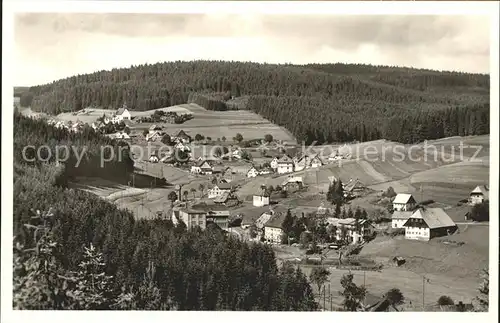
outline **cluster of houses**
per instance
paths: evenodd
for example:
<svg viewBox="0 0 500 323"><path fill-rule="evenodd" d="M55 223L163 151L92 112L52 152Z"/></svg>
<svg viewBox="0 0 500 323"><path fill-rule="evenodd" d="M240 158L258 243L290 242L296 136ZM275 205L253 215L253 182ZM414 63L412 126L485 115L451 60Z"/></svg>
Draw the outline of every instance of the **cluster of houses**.
<svg viewBox="0 0 500 323"><path fill-rule="evenodd" d="M454 222L442 208L420 206L411 194L399 193L393 201L392 228L405 230L405 239L428 241L432 238L452 234L458 228ZM228 208L234 206L239 203L238 199L234 194L234 188L230 183L222 182L215 185L208 190L208 197L214 201L212 206L205 205L179 209L174 211L174 222L183 221L189 229L198 226L204 229L208 223L213 222L223 229L227 229L230 215ZM284 205L271 205L269 192L262 186L262 192L253 196L253 208L247 209L238 214L242 218L241 227L245 230L254 225L258 239L271 243L281 243L284 232L283 227L283 220L290 209ZM357 244L362 243L372 236L375 229L370 220L365 219L325 217L328 226L334 234L336 240L348 244ZM482 203L488 199L487 187L479 187L472 191L470 198L471 203ZM283 190L291 183L302 183L301 177L290 177L283 185ZM325 214L326 208L319 206L318 213ZM303 184L293 184L299 187Z"/></svg>
<svg viewBox="0 0 500 323"><path fill-rule="evenodd" d="M116 111L111 117L105 116L98 121L94 122L90 125L95 131L99 130L103 128L109 124L113 124L115 125L124 122L130 121L132 117L128 109L124 106ZM83 130L85 123L77 120L76 122L50 119L46 122L58 129L66 129L71 132L79 132ZM130 137L126 132L120 131L112 135L112 137L120 139L130 139ZM84 110L83 110L84 113L89 112Z"/></svg>
<svg viewBox="0 0 500 323"><path fill-rule="evenodd" d="M305 169L316 168L321 166L329 162L332 162L343 159L347 159L351 157L350 150L346 144L331 153L326 160L322 160L322 159L318 153L306 153L292 158L288 155L284 155L280 158L276 157L270 162L271 167L275 172L279 174L283 174L301 171Z"/></svg>
<svg viewBox="0 0 500 323"><path fill-rule="evenodd" d="M111 117L104 115L102 119L98 121L92 123L91 125L94 130L97 130L102 128L111 123L112 124L116 124L114 125L124 122L128 122L132 120L132 117L130 112L126 106L125 104L123 107L118 109Z"/></svg>
<svg viewBox="0 0 500 323"><path fill-rule="evenodd" d="M286 154L279 158L275 157L271 162L270 165L273 170L279 174L283 174L295 172L311 168L315 168L319 167L323 165L323 163L317 154L305 154L299 157L292 158Z"/></svg>
<svg viewBox="0 0 500 323"><path fill-rule="evenodd" d="M410 194L403 194L399 193L393 201L392 228L405 230L405 237L408 239L427 241L435 237L451 234L456 231L457 227L455 223L449 216L443 208L430 208L419 206L414 197ZM489 189L487 185L481 185L472 190L469 196L469 203L471 206L480 204L489 200Z"/></svg>
<svg viewBox="0 0 500 323"><path fill-rule="evenodd" d="M67 122L59 120L60 121L51 119L47 121L48 124L53 126L58 129L67 129L68 131L77 133L83 130L85 124L84 123L79 121L73 122L69 121Z"/></svg>
<svg viewBox="0 0 500 323"><path fill-rule="evenodd" d="M253 209L244 211L241 227L246 229L253 225L257 231L257 239L263 239L265 242L277 244L282 243L282 238L284 233L283 226L284 219L289 210L286 206L280 205L272 206L266 205L268 201L265 196L254 196L254 205L262 205ZM335 240L342 241L347 244L352 244L361 243L370 237L373 233L374 228L369 220L363 219L345 218L347 219L327 218L326 221L329 226L334 228ZM264 198L264 203L260 202Z"/></svg>
<svg viewBox="0 0 500 323"><path fill-rule="evenodd" d="M171 140L174 144L173 146L174 150L180 150L189 154L189 158L191 153L191 148L188 146L191 141L191 137L182 130L175 136L171 136ZM160 126L152 125L146 135L146 141L155 141L160 140L165 134ZM171 160L170 156L166 156L161 155L160 151L156 150L151 153L148 160L152 163L165 162Z"/></svg>
<svg viewBox="0 0 500 323"><path fill-rule="evenodd" d="M419 206L412 194L405 194L399 193L393 201L392 228L397 229L404 229L406 239L427 241L435 237L451 234L456 231L457 227L455 223L442 208L431 208Z"/></svg>

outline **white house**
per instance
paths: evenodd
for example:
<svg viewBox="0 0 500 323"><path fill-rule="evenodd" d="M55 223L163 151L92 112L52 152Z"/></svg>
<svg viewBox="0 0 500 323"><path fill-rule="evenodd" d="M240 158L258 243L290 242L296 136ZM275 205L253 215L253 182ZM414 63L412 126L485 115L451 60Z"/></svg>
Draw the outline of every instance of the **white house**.
<svg viewBox="0 0 500 323"><path fill-rule="evenodd" d="M278 163L279 159L276 157L274 157L270 163L270 167L274 170L276 170L278 167Z"/></svg>
<svg viewBox="0 0 500 323"><path fill-rule="evenodd" d="M454 222L442 208L420 208L416 210L404 224L405 230L405 237L406 239L427 241L433 238L454 233L457 227Z"/></svg>
<svg viewBox="0 0 500 323"><path fill-rule="evenodd" d="M321 160L317 154L312 158L311 157L310 164L310 168L316 168L322 166L323 164L322 160Z"/></svg>
<svg viewBox="0 0 500 323"><path fill-rule="evenodd" d="M411 217L412 213L412 211L394 211L391 217L392 221L392 228L404 228L404 225L409 218Z"/></svg>
<svg viewBox="0 0 500 323"><path fill-rule="evenodd" d="M192 166L191 169L191 173L198 174L211 174L213 173L213 169L211 165L206 161L204 160L202 160L197 163L197 164Z"/></svg>
<svg viewBox="0 0 500 323"><path fill-rule="evenodd" d="M293 161L289 156L285 155L278 160L278 162L277 173L280 174L290 173L294 171L294 165Z"/></svg>
<svg viewBox="0 0 500 323"><path fill-rule="evenodd" d="M208 190L208 198L213 199L221 195L225 192L231 192L232 190L232 186L228 183L219 183L215 185L213 185L215 186Z"/></svg>
<svg viewBox="0 0 500 323"><path fill-rule="evenodd" d="M282 237L284 232L282 228L282 224L274 221L269 221L269 223L264 226L264 237L265 241L278 244L282 242Z"/></svg>
<svg viewBox="0 0 500 323"><path fill-rule="evenodd" d="M249 178L253 178L258 176L259 174L259 173L255 167L252 167L247 173L247 177Z"/></svg>
<svg viewBox="0 0 500 323"><path fill-rule="evenodd" d="M262 207L270 204L270 199L268 195L266 194L263 194L259 195L254 195L253 198L253 206L260 207Z"/></svg>
<svg viewBox="0 0 500 323"><path fill-rule="evenodd" d="M486 185L482 185L478 186L470 193L469 202L471 205L480 204L484 202L489 200L489 187Z"/></svg>
<svg viewBox="0 0 500 323"><path fill-rule="evenodd" d="M114 117L113 118L113 123L118 123L124 120L131 120L131 115L127 108L125 106L123 107L118 109Z"/></svg>
<svg viewBox="0 0 500 323"><path fill-rule="evenodd" d="M415 207L417 203L416 202L414 198L411 194L405 194L399 193L399 195L398 193L393 201L393 210L398 211L412 211Z"/></svg>

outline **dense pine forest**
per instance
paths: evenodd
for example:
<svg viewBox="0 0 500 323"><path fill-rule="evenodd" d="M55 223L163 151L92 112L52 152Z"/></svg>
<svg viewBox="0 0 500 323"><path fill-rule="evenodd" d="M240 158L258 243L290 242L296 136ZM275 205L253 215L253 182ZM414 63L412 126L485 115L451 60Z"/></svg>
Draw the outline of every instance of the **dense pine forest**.
<svg viewBox="0 0 500 323"><path fill-rule="evenodd" d="M247 244L231 237L216 228L187 231L184 225L174 226L170 220L136 221L130 212L118 209L115 205L87 192L67 188L67 168L73 168L73 160L57 165L52 162L27 162L22 155L22 148L28 145L39 147L41 143L51 142L50 146L69 144L80 147L87 146L92 153L97 144L119 145L91 131L78 134L71 134L48 125L16 114L14 130L14 262L14 309L108 309L161 310L316 310L317 306L307 279L300 270L287 266L278 269L272 248L259 244ZM117 162L111 167L128 171L128 161ZM89 154L89 165L92 165L93 155Z"/></svg>
<svg viewBox="0 0 500 323"><path fill-rule="evenodd" d="M195 61L148 64L75 76L48 84L31 87L21 98L24 105L30 104L34 110L55 114L65 111L73 111L92 106L114 109L126 102L131 109L144 111L193 101L210 110L249 109L258 113L271 121L288 129L301 141L321 143L358 140L363 141L383 138L408 143L454 135L477 135L489 133L489 75L444 72L396 67L344 64L282 65L216 61Z"/></svg>

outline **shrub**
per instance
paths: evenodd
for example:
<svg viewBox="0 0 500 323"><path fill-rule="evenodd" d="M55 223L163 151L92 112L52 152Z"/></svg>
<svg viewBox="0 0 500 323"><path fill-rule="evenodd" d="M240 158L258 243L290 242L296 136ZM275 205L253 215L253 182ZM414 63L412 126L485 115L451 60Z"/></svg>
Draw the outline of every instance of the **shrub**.
<svg viewBox="0 0 500 323"><path fill-rule="evenodd" d="M449 296L443 295L438 300L438 305L443 306L450 305L454 305L454 301Z"/></svg>
<svg viewBox="0 0 500 323"><path fill-rule="evenodd" d="M489 202L486 201L486 202L479 204L473 206L470 212L469 216L471 220L480 222L481 221L489 221Z"/></svg>

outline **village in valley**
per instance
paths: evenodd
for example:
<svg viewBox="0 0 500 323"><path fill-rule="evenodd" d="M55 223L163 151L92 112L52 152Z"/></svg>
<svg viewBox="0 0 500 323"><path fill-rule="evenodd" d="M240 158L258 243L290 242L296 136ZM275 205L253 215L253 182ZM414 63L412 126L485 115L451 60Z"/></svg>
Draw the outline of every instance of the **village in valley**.
<svg viewBox="0 0 500 323"><path fill-rule="evenodd" d="M125 185L109 190L104 182L94 183L91 177L77 180L74 186L97 194L132 212L139 219L170 219L175 225L184 224L187 230L214 226L243 241L268 244L275 250L278 262L291 262L301 266L308 275L316 265L329 266L332 285L339 281L341 272L353 271L355 281L368 288L367 311L402 310L385 306L383 292L392 286L399 286L408 301L404 304L405 310L458 310L435 302L443 295L451 297L461 306L468 304L474 292L473 288L457 287L453 280L459 277L469 286L477 285L477 277L465 276L478 272L487 262L489 188L487 161L489 148L483 151L479 163L440 159L417 165L412 161L395 162L382 160L371 161L359 151L369 143L353 142L327 146L313 146L306 150L291 137L284 139L282 128L248 138L245 132L227 131L216 134L217 126L210 129L211 136L203 133L210 125L192 125L207 112L214 116L225 112L208 111L192 103L146 112L130 111L125 104L116 110L87 109L47 120L54 127L80 133L90 128L111 138L127 142L132 148L135 172ZM476 172L470 185L466 182L457 183L453 171L443 179L444 185L436 184L432 171L440 170L444 173L463 164ZM319 287L318 300L325 310L340 308L342 298ZM426 289L428 301L422 301L422 278L435 282ZM446 138L434 142L451 152L455 143ZM370 143L383 150L396 144L385 140ZM487 146L490 136L464 138ZM472 262L471 268L460 270L465 262ZM471 254L477 261L458 258Z"/></svg>
<svg viewBox="0 0 500 323"><path fill-rule="evenodd" d="M415 312L475 312L494 316L497 306L490 307L490 271L496 284L497 159L496 124L491 123L497 96L490 97L491 82L498 82L490 66L497 54L492 47L491 27L497 23L493 5L456 6L451 16L444 5L442 14L416 7L402 15L387 7L375 14L356 14L357 8L338 10L316 3L263 6L237 2L229 7L207 2L192 12L166 0L105 7L93 2L54 10L24 10L8 4L12 17L11 60L5 64L14 100L4 105L5 123L14 127L3 158L14 164L6 176L13 196L2 196L5 233L2 249L9 251L2 274L8 300L2 304L2 321L24 321L28 312L122 311L168 315L166 311L205 313L210 311L239 312L314 312Z"/></svg>

